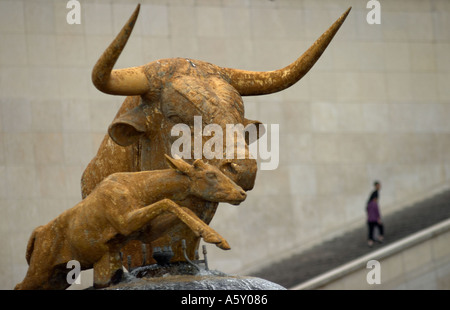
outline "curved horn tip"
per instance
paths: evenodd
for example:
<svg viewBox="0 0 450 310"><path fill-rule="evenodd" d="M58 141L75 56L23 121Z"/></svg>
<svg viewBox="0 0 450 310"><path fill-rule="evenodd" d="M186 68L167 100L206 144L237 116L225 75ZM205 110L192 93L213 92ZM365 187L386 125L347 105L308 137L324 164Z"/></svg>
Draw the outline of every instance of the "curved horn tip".
<svg viewBox="0 0 450 310"><path fill-rule="evenodd" d="M352 8L351 6L341 15L340 19L345 19L348 15L350 12Z"/></svg>
<svg viewBox="0 0 450 310"><path fill-rule="evenodd" d="M135 10L132 15L133 16L135 16L135 14L137 18L137 15L138 15L140 10L140 5L142 4L138 3Z"/></svg>

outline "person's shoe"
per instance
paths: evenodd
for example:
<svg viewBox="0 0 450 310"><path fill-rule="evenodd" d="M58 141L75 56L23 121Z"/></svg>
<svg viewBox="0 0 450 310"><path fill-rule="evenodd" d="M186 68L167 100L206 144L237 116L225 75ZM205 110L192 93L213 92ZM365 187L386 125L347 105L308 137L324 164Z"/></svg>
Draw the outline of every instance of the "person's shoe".
<svg viewBox="0 0 450 310"><path fill-rule="evenodd" d="M378 242L383 243L384 238L382 237L384 236L379 236L378 238Z"/></svg>
<svg viewBox="0 0 450 310"><path fill-rule="evenodd" d="M373 241L371 240L368 241L368 246L371 248L373 245Z"/></svg>

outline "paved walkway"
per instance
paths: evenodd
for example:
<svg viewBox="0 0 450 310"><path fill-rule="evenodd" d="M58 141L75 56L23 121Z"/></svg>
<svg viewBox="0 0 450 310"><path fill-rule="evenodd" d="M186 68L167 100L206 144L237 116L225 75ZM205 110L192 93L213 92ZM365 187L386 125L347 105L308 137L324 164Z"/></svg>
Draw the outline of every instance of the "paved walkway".
<svg viewBox="0 0 450 310"><path fill-rule="evenodd" d="M252 276L257 276L289 288L301 283L350 261L380 248L437 223L450 217L450 190L418 203L383 218L385 231L385 240L382 244L376 243L372 248L368 248L366 239L367 233L367 229L365 225L361 227L312 248L252 274Z"/></svg>

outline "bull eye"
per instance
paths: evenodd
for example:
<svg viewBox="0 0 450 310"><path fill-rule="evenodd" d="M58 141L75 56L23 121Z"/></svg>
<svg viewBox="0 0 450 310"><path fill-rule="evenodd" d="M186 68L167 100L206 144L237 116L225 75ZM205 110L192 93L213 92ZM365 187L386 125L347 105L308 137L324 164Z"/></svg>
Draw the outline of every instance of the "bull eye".
<svg viewBox="0 0 450 310"><path fill-rule="evenodd" d="M216 180L217 178L217 177L216 173L212 172L207 172L206 175L207 178L211 180Z"/></svg>
<svg viewBox="0 0 450 310"><path fill-rule="evenodd" d="M230 161L228 161L223 165L221 170L224 172L228 172L233 174L237 173L237 165L234 163Z"/></svg>

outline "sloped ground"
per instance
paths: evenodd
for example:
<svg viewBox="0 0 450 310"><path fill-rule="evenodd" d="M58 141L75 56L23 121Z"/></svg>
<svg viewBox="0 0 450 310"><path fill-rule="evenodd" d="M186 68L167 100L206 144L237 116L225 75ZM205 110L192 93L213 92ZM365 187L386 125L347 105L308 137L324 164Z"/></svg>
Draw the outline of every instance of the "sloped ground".
<svg viewBox="0 0 450 310"><path fill-rule="evenodd" d="M252 274L252 276L260 277L278 284L287 288L292 287L366 254L385 246L442 221L450 217L450 189L433 197L399 211L388 216L383 217L385 241L381 244L375 243L373 247L369 248L367 244L367 229L366 225L361 225L361 227L346 233L329 241L325 242L299 254L294 255L289 258L272 265Z"/></svg>

